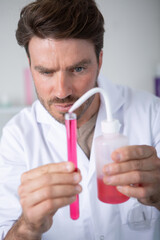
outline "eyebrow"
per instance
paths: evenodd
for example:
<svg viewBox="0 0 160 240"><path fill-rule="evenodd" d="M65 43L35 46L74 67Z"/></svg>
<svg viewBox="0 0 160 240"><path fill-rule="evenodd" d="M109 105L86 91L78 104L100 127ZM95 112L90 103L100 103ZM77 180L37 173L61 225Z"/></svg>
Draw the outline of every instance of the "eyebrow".
<svg viewBox="0 0 160 240"><path fill-rule="evenodd" d="M73 69L79 66L83 66L90 65L91 64L91 60L89 59L85 59L81 60L81 61L76 63L72 65L67 67L66 69L68 70ZM51 73L55 71L55 69L51 68L44 67L40 65L36 66L35 65L34 69L40 72L51 72Z"/></svg>
<svg viewBox="0 0 160 240"><path fill-rule="evenodd" d="M54 69L47 68L40 65L36 66L35 65L34 69L40 72L54 72Z"/></svg>

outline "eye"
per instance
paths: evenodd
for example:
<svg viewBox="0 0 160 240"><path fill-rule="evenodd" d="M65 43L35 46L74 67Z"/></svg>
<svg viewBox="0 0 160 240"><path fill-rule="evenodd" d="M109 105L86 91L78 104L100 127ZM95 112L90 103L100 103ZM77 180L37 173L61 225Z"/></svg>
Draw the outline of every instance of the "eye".
<svg viewBox="0 0 160 240"><path fill-rule="evenodd" d="M84 67L75 67L74 71L77 72L82 72L84 69Z"/></svg>
<svg viewBox="0 0 160 240"><path fill-rule="evenodd" d="M53 74L53 72L47 71L42 71L39 73L45 76L49 76Z"/></svg>
<svg viewBox="0 0 160 240"><path fill-rule="evenodd" d="M51 72L47 72L47 71L42 74L46 75L53 74Z"/></svg>

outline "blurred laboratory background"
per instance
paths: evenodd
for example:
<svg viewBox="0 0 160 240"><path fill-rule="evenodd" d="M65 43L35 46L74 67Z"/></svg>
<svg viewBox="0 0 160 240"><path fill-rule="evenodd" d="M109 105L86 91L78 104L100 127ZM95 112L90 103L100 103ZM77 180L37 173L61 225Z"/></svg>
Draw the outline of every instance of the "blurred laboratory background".
<svg viewBox="0 0 160 240"><path fill-rule="evenodd" d="M129 86L138 89L142 89L150 92L154 94L160 95L160 0L97 0L97 3L105 18L105 27L104 52L102 74L103 75L115 83ZM36 96L29 69L28 63L24 49L17 45L15 34L21 8L33 0L0 0L0 70L0 137L1 135L2 127L10 118L24 107L31 104L36 98ZM156 87L155 86L155 79L158 79Z"/></svg>

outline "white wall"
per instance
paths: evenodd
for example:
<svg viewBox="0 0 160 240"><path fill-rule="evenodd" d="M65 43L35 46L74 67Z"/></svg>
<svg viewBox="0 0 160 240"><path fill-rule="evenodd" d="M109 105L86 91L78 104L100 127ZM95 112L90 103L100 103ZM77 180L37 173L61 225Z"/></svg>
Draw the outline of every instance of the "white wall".
<svg viewBox="0 0 160 240"><path fill-rule="evenodd" d="M0 49L1 47L0 56L0 101L2 96L7 95L10 101L17 104L23 104L25 100L24 83L24 79L23 72L24 68L28 66L26 56L24 50L18 46L15 37L15 32L17 27L17 23L19 18L20 9L30 0L0 0Z"/></svg>
<svg viewBox="0 0 160 240"><path fill-rule="evenodd" d="M116 83L126 84L133 87L147 90L153 93L153 79L157 63L160 62L160 0L96 0L105 17L106 25L104 56L103 74ZM12 102L23 104L25 95L24 88L23 69L28 66L25 53L23 49L17 45L15 38L15 32L21 7L32 0L0 0L0 71L0 99L3 94L5 94L9 97Z"/></svg>
<svg viewBox="0 0 160 240"><path fill-rule="evenodd" d="M157 64L160 63L160 0L97 0L98 3L105 17L106 26L105 27L106 31L105 36L104 59L103 72L108 78L117 83L122 83L131 86L135 88L144 89L151 92L154 92L154 87L153 80L156 70Z"/></svg>

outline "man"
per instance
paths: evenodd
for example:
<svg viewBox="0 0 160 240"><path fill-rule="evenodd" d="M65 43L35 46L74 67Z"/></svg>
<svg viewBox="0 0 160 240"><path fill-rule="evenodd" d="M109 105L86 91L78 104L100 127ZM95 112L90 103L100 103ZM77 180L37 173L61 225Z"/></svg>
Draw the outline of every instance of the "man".
<svg viewBox="0 0 160 240"><path fill-rule="evenodd" d="M103 17L97 8L94 0L38 0L26 6L22 11L16 34L17 40L20 45L25 47L38 98L31 108L25 109L10 121L4 129L0 147L0 239L25 240L56 239L110 239L114 240L139 239L156 240L160 239L160 160L158 156L160 152L160 100L150 94L137 92L127 88L114 86L109 82L104 82L98 77L102 63L102 56L104 25ZM126 203L114 205L106 204L98 200L97 195L94 152L94 138L100 134L100 121L105 118L104 104L98 93L87 101L76 111L78 122L78 144L77 148L79 171L75 173L75 166L67 161L66 136L64 121L64 115L78 98L95 86L103 87L108 94L111 103L113 116L119 119L122 125L120 132L128 136L130 145L116 150L112 154L113 163L104 166L104 183L117 186L118 190L131 198ZM74 202L76 197L80 192L80 218L74 222L69 215L69 205Z"/></svg>

